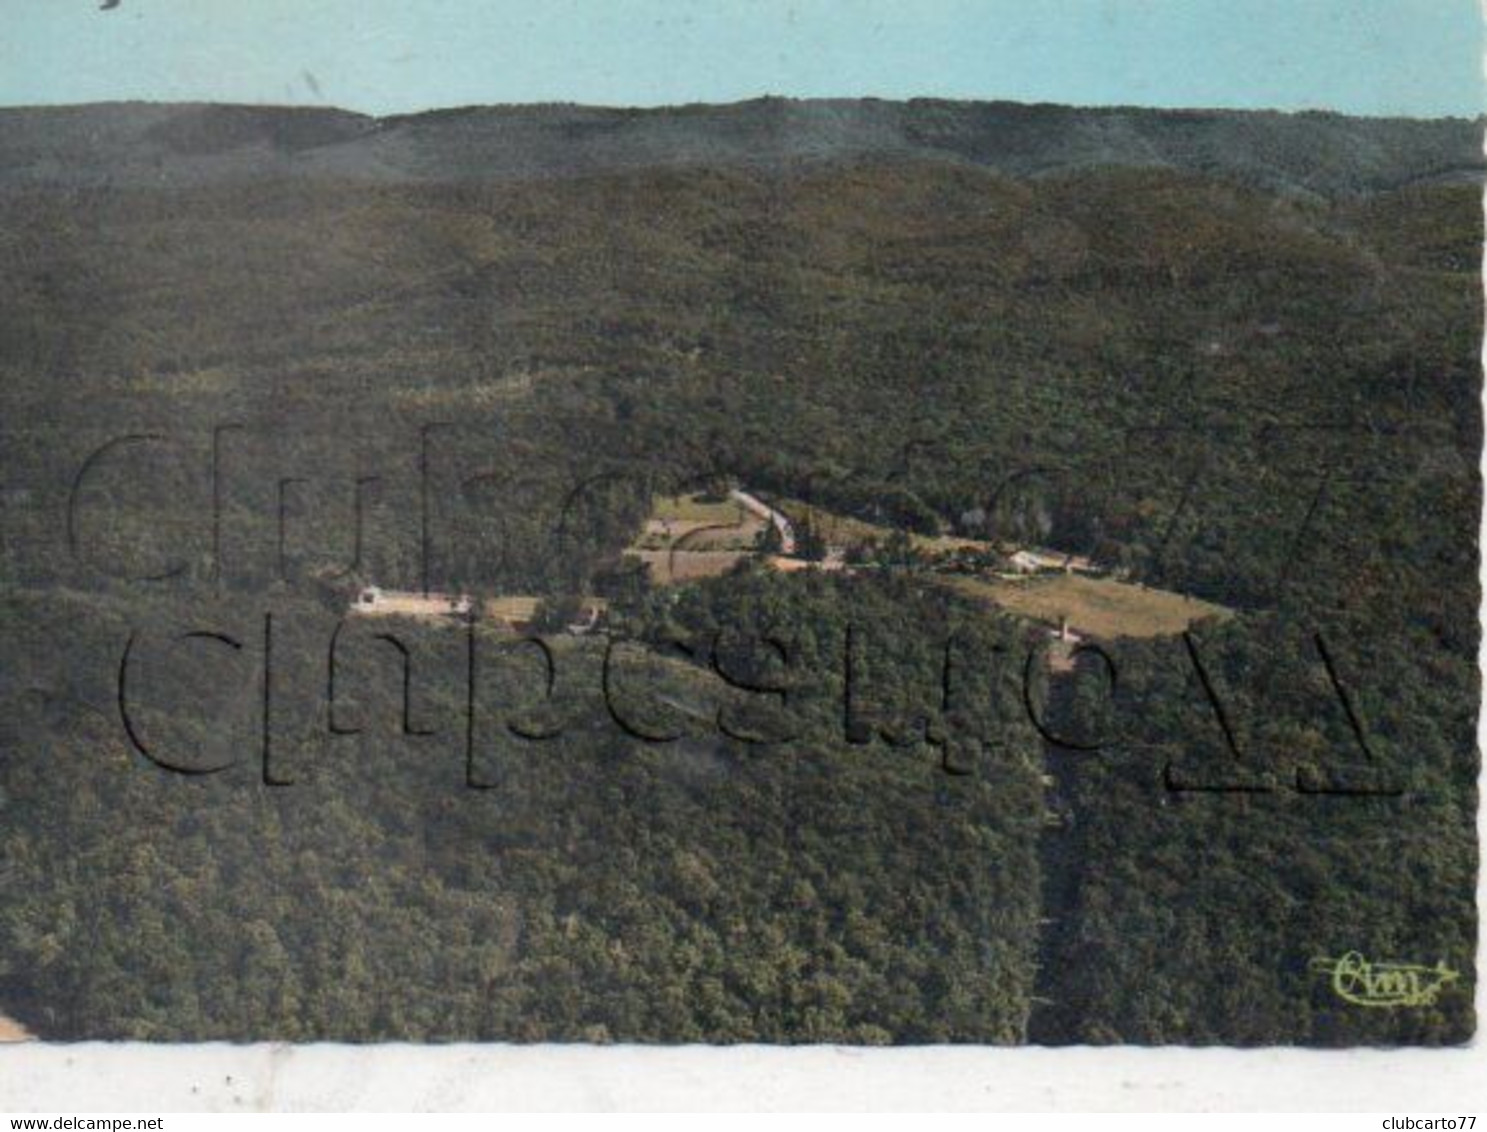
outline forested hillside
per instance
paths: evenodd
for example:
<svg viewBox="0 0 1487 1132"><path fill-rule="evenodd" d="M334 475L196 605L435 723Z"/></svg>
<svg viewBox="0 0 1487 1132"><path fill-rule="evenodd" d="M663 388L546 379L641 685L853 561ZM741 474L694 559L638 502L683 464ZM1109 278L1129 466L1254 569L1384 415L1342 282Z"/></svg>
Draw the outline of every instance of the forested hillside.
<svg viewBox="0 0 1487 1132"><path fill-rule="evenodd" d="M1363 119L1322 112L1292 114L1246 111L1091 108L994 102L766 99L729 104L641 108L602 108L564 104L460 107L381 119L324 108L132 103L0 110L0 180L7 184L182 187L268 176L370 183L432 183L559 178L651 169L741 168L774 170L803 162L882 159L967 164L1014 177L1033 177L1113 166L1168 169L1200 173L1273 190L1327 196L1479 179L1484 166L1476 123L1466 120Z"/></svg>
<svg viewBox="0 0 1487 1132"><path fill-rule="evenodd" d="M0 1007L43 1037L736 1041L1463 1042L1474 1030L1481 215L1476 124L913 104L767 104L650 113L511 108L390 121L229 108L108 107L0 113L0 582L6 643L0 677ZM1042 630L937 587L913 560L840 578L760 569L663 589L622 558L655 495L737 483L894 528L1044 544L1236 612L1183 637L1097 640L1056 696L1041 673ZM350 597L363 586L609 600L607 631L539 648L484 626L344 623ZM1349 952L1459 972L1436 1002L1385 1011L1349 1006L1311 964ZM1050 772L1069 796L1059 841L1068 883L1045 886Z"/></svg>

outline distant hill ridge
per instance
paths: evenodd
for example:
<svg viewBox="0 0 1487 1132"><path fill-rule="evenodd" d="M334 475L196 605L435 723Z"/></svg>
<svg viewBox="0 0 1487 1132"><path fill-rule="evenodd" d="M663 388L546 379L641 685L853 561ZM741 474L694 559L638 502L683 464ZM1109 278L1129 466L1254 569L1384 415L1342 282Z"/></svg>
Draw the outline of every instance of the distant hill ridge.
<svg viewBox="0 0 1487 1132"><path fill-rule="evenodd" d="M1480 180L1484 172L1481 120L1356 118L1331 113L1074 107L993 102L762 99L734 104L618 109L551 104L460 108L378 119L336 109L199 104L111 103L69 107L0 109L0 188L61 185L178 186L280 176L390 183L485 179L540 179L669 166L750 166L778 169L802 162L880 158L973 164L1014 177L1042 176L1097 166L1168 167L1283 191L1345 196L1443 180Z"/></svg>

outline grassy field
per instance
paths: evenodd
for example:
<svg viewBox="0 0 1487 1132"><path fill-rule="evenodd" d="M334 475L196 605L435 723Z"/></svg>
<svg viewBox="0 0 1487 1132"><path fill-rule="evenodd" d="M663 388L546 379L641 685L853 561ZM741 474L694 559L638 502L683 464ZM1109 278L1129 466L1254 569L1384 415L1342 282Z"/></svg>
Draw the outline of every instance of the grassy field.
<svg viewBox="0 0 1487 1132"><path fill-rule="evenodd" d="M715 501L693 494L691 495L658 497L653 505L651 518L659 520L667 520L679 524L708 525L741 523L748 515L741 505L730 498Z"/></svg>
<svg viewBox="0 0 1487 1132"><path fill-rule="evenodd" d="M631 550L664 554L676 546L678 559L690 554L752 551L764 523L732 499L712 501L694 495L658 497ZM730 561L721 569L704 566L700 573L677 564L676 577L712 576L725 571ZM667 567L663 564L653 568L653 576L659 578Z"/></svg>
<svg viewBox="0 0 1487 1132"><path fill-rule="evenodd" d="M487 617L500 621L530 622L536 615L540 602L540 597L524 595L507 595L502 597L488 599L485 604L485 613Z"/></svg>
<svg viewBox="0 0 1487 1132"><path fill-rule="evenodd" d="M720 576L727 573L741 559L749 555L746 551L679 551L673 554L669 550L631 549L628 553L649 565L652 583L659 585L678 584L703 578Z"/></svg>
<svg viewBox="0 0 1487 1132"><path fill-rule="evenodd" d="M1183 595L1127 582L1070 574L1062 574L1014 581L961 577L947 578L946 583L963 594L988 601L1017 614L1053 624L1065 616L1074 632L1100 638L1165 636L1180 633L1192 623L1203 618L1232 616L1226 608Z"/></svg>

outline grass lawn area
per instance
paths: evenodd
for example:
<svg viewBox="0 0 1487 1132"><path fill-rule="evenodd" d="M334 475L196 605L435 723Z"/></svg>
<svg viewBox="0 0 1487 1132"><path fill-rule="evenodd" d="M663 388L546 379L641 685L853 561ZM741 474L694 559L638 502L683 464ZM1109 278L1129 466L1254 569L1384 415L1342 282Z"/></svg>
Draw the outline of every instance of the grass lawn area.
<svg viewBox="0 0 1487 1132"><path fill-rule="evenodd" d="M653 503L651 513L630 549L634 551L667 551L675 547L686 553L705 553L752 550L765 523L733 500L711 501L694 495L658 497ZM678 568L677 578L684 573Z"/></svg>
<svg viewBox="0 0 1487 1132"><path fill-rule="evenodd" d="M951 577L945 583L966 595L988 601L1017 614L1056 625L1061 617L1067 617L1070 627L1078 634L1101 638L1166 636L1180 633L1193 622L1208 617L1228 618L1233 613L1224 607L1176 593L1111 579L1068 574L1010 580Z"/></svg>
<svg viewBox="0 0 1487 1132"><path fill-rule="evenodd" d="M632 549L626 553L650 565L652 582L657 585L679 584L703 578L722 576L731 570L747 553L736 551L681 551L674 553L668 550Z"/></svg>
<svg viewBox="0 0 1487 1132"><path fill-rule="evenodd" d="M651 518L695 525L727 524L741 523L746 514L742 506L734 500L707 501L694 494L681 496L661 496L656 499L652 507Z"/></svg>
<svg viewBox="0 0 1487 1132"><path fill-rule="evenodd" d="M540 604L540 597L525 595L508 595L487 599L485 605L486 616L499 620L531 621L534 617Z"/></svg>

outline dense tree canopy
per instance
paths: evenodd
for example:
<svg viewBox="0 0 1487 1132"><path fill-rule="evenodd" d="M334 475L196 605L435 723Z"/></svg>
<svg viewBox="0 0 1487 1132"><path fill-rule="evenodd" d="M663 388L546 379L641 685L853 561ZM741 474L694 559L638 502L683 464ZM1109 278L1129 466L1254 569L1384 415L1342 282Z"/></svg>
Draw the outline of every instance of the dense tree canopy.
<svg viewBox="0 0 1487 1132"><path fill-rule="evenodd" d="M766 167L639 169L550 180L379 185L306 179L0 193L0 386L3 392L0 1008L51 1037L801 1041L1452 1042L1470 1035L1474 948L1480 206L1476 187L1434 183L1333 199L1186 171L1099 167L1022 180L951 161L857 158ZM781 577L753 567L684 588L657 588L619 557L656 496L724 480L900 529L1035 541L1239 611L1184 638L1104 641L1117 681L1091 653L1065 682L1028 693L1058 735L1094 737L1092 752L1044 745L1024 703L1024 659L1041 631L958 597L909 569ZM331 719L326 650L351 594L363 585L543 596L556 611L595 591L610 598L609 634L537 646L479 627L479 711L471 724L464 629L346 622ZM1310 961L1352 950L1380 960L1447 964L1463 976L1434 1006L1369 1012L1338 1001ZM151 764L120 726L117 674L130 635L137 637L136 713L146 747L213 774L185 776ZM849 626L867 732L846 733L842 713ZM601 694L611 639L625 722L666 741L632 735ZM272 614L269 763L262 731L265 613ZM1261 793L1169 789L1171 766L1183 784L1266 784ZM1352 774L1385 793L1303 792ZM945 649L959 657L953 703L943 696ZM976 740L947 757L943 732Z"/></svg>

